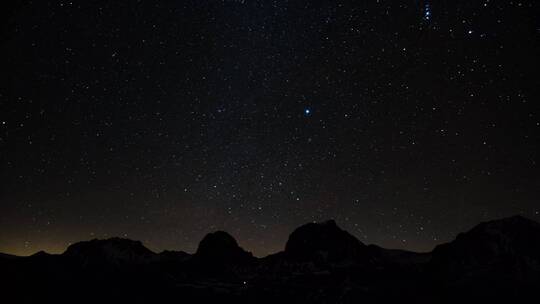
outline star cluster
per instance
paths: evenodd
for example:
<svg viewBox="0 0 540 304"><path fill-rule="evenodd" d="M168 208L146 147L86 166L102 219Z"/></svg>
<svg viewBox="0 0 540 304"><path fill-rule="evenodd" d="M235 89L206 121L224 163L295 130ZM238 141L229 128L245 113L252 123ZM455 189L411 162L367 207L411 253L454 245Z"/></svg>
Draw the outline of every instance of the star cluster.
<svg viewBox="0 0 540 304"><path fill-rule="evenodd" d="M230 231L247 250L261 256L282 249L291 230L304 223L332 218L364 242L395 248L429 250L482 220L516 214L540 219L538 153L540 126L539 94L540 42L539 5L534 1L285 1L28 1L3 11L0 52L0 251L27 255L42 249L59 253L70 243L84 239L120 236L141 240L154 250L175 249L193 251L204 234L219 229Z"/></svg>

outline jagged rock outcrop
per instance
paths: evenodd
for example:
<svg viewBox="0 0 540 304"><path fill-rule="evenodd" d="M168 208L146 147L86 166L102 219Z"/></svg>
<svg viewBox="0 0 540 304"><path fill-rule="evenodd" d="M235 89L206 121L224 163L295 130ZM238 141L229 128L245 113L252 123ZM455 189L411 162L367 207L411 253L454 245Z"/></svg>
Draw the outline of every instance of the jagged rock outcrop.
<svg viewBox="0 0 540 304"><path fill-rule="evenodd" d="M367 251L367 246L361 242L351 234L339 228L334 220L318 223L309 223L298 228L290 235L285 248L284 257L292 261L312 261L319 264L336 263L341 263L348 264L358 262L366 262L370 260Z"/></svg>
<svg viewBox="0 0 540 304"><path fill-rule="evenodd" d="M237 241L229 234L223 231L218 231L208 234L202 239L194 256L194 258L201 260L210 261L213 263L244 263L252 261L254 258L252 254L246 251L238 245Z"/></svg>
<svg viewBox="0 0 540 304"><path fill-rule="evenodd" d="M140 241L136 241L120 238L109 238L111 239L100 240L96 239L88 241L80 242L71 245L62 255L70 259L75 260L83 265L94 264L115 264L119 265L126 264L137 264L146 263L156 258L157 254L146 248Z"/></svg>
<svg viewBox="0 0 540 304"><path fill-rule="evenodd" d="M428 266L427 277L430 281L435 283L435 292L446 299L450 303L465 298L472 302L521 302L536 295L538 286L540 286L540 224L520 216L506 218L482 223L467 232L459 234L455 240L449 243L437 246L432 253L432 258Z"/></svg>
<svg viewBox="0 0 540 304"><path fill-rule="evenodd" d="M459 234L455 240L449 243L440 245L434 249L432 263L433 267L444 268L453 273L465 272L477 269L487 270L494 267L513 265L517 263L526 269L540 270L540 224L520 216L506 218L482 223L467 232Z"/></svg>

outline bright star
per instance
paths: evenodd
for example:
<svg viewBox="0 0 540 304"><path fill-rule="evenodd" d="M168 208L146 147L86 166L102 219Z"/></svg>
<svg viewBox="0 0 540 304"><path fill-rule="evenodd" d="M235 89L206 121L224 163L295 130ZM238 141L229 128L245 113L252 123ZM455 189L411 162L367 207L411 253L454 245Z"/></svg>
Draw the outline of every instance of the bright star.
<svg viewBox="0 0 540 304"><path fill-rule="evenodd" d="M305 115L310 115L311 114L311 110L308 108L307 107L304 111Z"/></svg>

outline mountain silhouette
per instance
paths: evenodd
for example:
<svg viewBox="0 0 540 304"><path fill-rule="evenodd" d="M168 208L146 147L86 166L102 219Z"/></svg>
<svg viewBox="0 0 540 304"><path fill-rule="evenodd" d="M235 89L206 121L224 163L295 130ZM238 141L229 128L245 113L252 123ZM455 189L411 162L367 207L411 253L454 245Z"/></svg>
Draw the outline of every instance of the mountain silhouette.
<svg viewBox="0 0 540 304"><path fill-rule="evenodd" d="M322 223L309 223L298 228L291 234L286 244L285 253L288 258L301 261L308 261L321 260L327 262L332 262L348 260L358 260L368 247L349 233L339 228L334 220L330 220Z"/></svg>
<svg viewBox="0 0 540 304"><path fill-rule="evenodd" d="M68 258L77 260L84 265L92 265L105 263L108 264L135 264L148 262L157 257L155 253L146 248L140 241L135 241L127 239L117 238L109 238L111 239L101 240L96 239L77 243L70 246L67 249L62 255Z"/></svg>
<svg viewBox="0 0 540 304"><path fill-rule="evenodd" d="M253 259L253 255L240 247L235 239L229 234L223 231L216 231L216 232L207 234L200 242L197 251L193 257L209 261L233 263L243 263Z"/></svg>
<svg viewBox="0 0 540 304"><path fill-rule="evenodd" d="M0 260L7 260L17 258L17 256L8 254L0 253Z"/></svg>
<svg viewBox="0 0 540 304"><path fill-rule="evenodd" d="M431 260L428 266L428 270L433 279L438 281L446 289L448 298L452 298L457 295L466 294L471 298L484 301L515 301L517 291L525 298L536 297L535 291L540 285L540 224L520 216L509 217L509 218L481 223L466 233L460 233L454 241L437 246L433 251Z"/></svg>
<svg viewBox="0 0 540 304"><path fill-rule="evenodd" d="M115 302L122 303L189 302L206 303L224 302L239 303L449 303L463 302L468 303L516 303L539 298L536 294L540 284L540 224L520 216L480 223L468 232L460 233L454 241L437 246L431 253L419 253L381 248L375 245L365 245L348 232L341 229L333 220L303 225L292 232L283 251L263 258L257 258L239 246L236 240L227 232L219 231L208 234L202 239L195 254L178 251L153 252L138 241L119 238L85 241L70 245L64 253L56 255L39 252L27 258L0 254L0 286L4 287L3 298L10 303L73 303Z"/></svg>
<svg viewBox="0 0 540 304"><path fill-rule="evenodd" d="M446 265L456 271L464 271L468 268L483 267L496 267L499 263L516 262L522 262L528 266L525 268L535 269L540 266L540 224L534 221L525 218L521 216L516 216L508 218L481 223L468 232L459 234L455 241L437 246L433 252L433 263L438 263Z"/></svg>

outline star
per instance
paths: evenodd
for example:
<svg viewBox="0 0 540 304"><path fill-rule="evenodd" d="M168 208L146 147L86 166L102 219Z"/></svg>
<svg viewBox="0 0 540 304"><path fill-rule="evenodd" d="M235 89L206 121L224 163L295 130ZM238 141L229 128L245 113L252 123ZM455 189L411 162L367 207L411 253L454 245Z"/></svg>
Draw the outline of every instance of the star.
<svg viewBox="0 0 540 304"><path fill-rule="evenodd" d="M428 21L431 19L431 7L429 3L426 3L424 7L424 18L427 22Z"/></svg>

